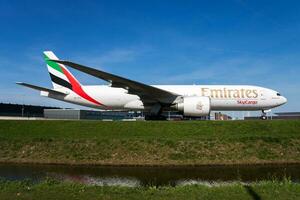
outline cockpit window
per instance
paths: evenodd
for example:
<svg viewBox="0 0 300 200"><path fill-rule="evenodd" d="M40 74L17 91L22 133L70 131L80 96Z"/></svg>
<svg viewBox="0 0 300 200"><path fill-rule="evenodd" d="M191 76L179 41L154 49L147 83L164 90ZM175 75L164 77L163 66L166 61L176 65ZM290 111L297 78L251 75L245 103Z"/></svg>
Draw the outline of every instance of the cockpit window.
<svg viewBox="0 0 300 200"><path fill-rule="evenodd" d="M281 96L281 94L279 93L277 93L277 96Z"/></svg>

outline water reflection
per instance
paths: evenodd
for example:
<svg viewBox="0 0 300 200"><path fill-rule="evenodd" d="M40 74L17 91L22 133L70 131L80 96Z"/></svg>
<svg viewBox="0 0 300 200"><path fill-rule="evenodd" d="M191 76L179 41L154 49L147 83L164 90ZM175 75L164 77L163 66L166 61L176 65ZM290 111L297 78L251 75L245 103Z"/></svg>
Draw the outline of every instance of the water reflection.
<svg viewBox="0 0 300 200"><path fill-rule="evenodd" d="M300 182L300 165L270 165L238 166L211 166L189 167L114 167L92 166L76 166L54 165L38 165L0 164L0 177L9 180L21 180L28 179L37 182L49 177L65 181L77 182L86 184L99 185L117 185L133 187L140 186L158 186L167 185L172 186L179 185L196 184L200 183L209 185L221 183L229 183L234 181L245 182L250 182L262 180L271 180L275 179L279 180L288 177L294 182Z"/></svg>
<svg viewBox="0 0 300 200"><path fill-rule="evenodd" d="M88 185L107 186L117 186L136 187L141 186L140 181L137 179L133 178L113 177L95 177L88 175L70 175L53 173L49 173L47 177L54 178L58 180L63 181L71 182L80 183Z"/></svg>

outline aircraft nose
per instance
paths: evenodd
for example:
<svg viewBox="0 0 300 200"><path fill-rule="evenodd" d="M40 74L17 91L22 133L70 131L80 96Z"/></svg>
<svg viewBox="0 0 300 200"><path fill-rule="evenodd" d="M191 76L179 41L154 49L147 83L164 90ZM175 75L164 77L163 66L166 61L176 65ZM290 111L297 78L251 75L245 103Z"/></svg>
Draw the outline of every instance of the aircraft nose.
<svg viewBox="0 0 300 200"><path fill-rule="evenodd" d="M286 98L282 96L282 104L288 103L287 102L287 98Z"/></svg>

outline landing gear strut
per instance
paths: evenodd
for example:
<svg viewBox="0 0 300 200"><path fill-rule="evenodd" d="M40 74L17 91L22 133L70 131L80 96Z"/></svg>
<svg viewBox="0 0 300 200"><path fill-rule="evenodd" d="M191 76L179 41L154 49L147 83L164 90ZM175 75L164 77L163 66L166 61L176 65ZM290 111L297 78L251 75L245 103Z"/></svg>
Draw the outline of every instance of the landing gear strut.
<svg viewBox="0 0 300 200"><path fill-rule="evenodd" d="M162 111L162 107L161 104L157 103L153 105L150 111L151 112L145 115L145 120L166 120L166 117L162 115L161 116Z"/></svg>
<svg viewBox="0 0 300 200"><path fill-rule="evenodd" d="M262 114L260 118L260 119L265 120L267 119L267 116L265 111L263 110L262 109Z"/></svg>

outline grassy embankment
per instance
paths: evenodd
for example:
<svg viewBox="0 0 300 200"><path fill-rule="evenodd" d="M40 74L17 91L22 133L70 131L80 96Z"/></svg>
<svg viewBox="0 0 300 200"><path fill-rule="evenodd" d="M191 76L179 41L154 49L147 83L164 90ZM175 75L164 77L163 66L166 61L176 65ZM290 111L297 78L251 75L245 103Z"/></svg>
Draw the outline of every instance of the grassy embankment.
<svg viewBox="0 0 300 200"><path fill-rule="evenodd" d="M115 186L87 186L79 184L65 183L60 183L48 181L37 184L32 184L24 182L10 182L0 181L0 199L4 200L23 199L37 200L42 199L48 200L53 199L57 200L62 199L78 199L82 200L95 199L119 199L153 199L157 200L162 199L170 199L174 200L179 199L211 199L209 200L218 199L241 199L246 200L261 199L268 200L278 199L276 200L296 199L300 199L300 184L292 183L288 181L281 182L271 181L255 183L249 185L245 185L238 183L210 187L205 185L195 185L171 187L153 188L154 187L142 188L117 187Z"/></svg>
<svg viewBox="0 0 300 200"><path fill-rule="evenodd" d="M144 165L190 165L213 164L242 164L292 162L300 163L300 121L277 121L236 121L224 122L220 121L166 122L110 122L88 121L0 121L0 162L58 163L81 164Z"/></svg>

